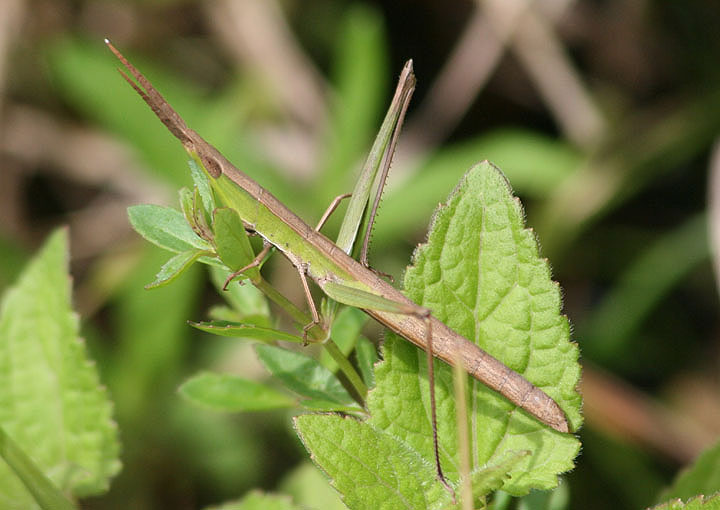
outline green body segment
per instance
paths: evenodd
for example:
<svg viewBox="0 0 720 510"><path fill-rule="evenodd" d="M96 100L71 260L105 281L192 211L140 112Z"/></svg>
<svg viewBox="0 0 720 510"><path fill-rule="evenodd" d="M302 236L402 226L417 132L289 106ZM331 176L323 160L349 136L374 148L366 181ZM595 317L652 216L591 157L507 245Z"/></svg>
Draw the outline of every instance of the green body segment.
<svg viewBox="0 0 720 510"><path fill-rule="evenodd" d="M224 205L235 210L248 228L252 229L286 255L294 264L299 263L313 279L319 282L328 281L340 282L351 287L356 287L370 292L370 288L357 281L345 270L332 259L330 254L314 243L308 243L308 237L322 235L300 220L294 225L280 219L270 207L277 200L266 190L258 185L261 196L265 197L267 204L253 196L247 191L239 187L224 174L215 179L208 173L211 184L217 196ZM299 226L302 230L296 231Z"/></svg>

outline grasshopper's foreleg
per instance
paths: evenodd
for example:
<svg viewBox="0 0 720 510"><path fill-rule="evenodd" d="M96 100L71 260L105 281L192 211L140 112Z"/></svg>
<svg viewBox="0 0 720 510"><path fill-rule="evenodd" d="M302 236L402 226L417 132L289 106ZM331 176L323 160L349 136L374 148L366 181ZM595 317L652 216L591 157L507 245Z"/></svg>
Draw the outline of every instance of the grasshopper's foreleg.
<svg viewBox="0 0 720 510"><path fill-rule="evenodd" d="M261 264L268 254L272 248L272 244L264 240L263 241L263 248L250 263L234 272L229 275L226 280L223 286L222 290L225 291L232 280L243 273L252 268L257 267Z"/></svg>

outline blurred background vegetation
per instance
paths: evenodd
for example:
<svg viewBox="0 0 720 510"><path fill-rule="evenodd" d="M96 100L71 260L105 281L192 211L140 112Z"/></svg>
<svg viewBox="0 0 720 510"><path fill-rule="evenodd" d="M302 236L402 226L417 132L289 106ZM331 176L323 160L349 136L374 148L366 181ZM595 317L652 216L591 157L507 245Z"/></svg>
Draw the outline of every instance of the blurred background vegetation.
<svg viewBox="0 0 720 510"><path fill-rule="evenodd" d="M69 224L76 307L82 317L85 337L114 400L123 443L124 470L106 496L83 502L86 509L193 509L239 496L254 486L270 490L303 483L305 454L284 412L228 416L199 411L177 396L176 386L201 367L265 377L245 344L201 334L186 325L186 319L202 319L217 298L200 268L163 290L144 291L166 256L131 232L124 209L138 203L175 204L178 186L189 183L185 153L115 71L117 64L102 42L107 36L139 66L194 128L312 224L335 195L349 191L389 100L404 59L414 58L418 85L380 213L370 256L374 266L400 277L434 210L473 163L488 158L505 172L519 197L565 292L565 305L583 356L586 425L581 432L584 447L576 470L565 477L572 508L641 508L651 504L675 472L716 439L720 430L720 352L715 249L720 239L720 157L712 149L720 129L720 4L706 1L488 0L469 1L221 0L2 0L0 14L0 285L7 286L53 226ZM266 271L285 292L298 297L299 288L289 265L276 256Z"/></svg>

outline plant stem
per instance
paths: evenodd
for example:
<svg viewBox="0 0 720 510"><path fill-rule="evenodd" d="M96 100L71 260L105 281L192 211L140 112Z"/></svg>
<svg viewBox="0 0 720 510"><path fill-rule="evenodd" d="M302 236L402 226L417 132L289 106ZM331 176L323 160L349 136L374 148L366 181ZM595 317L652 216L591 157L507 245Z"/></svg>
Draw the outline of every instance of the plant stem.
<svg viewBox="0 0 720 510"><path fill-rule="evenodd" d="M67 499L63 494L46 476L34 462L7 434L4 429L0 427L0 455L17 476L43 510L77 510L76 506Z"/></svg>
<svg viewBox="0 0 720 510"><path fill-rule="evenodd" d="M364 404L367 395L368 389L357 372L347 358L342 352L332 338L328 338L328 340L323 344L327 351L338 365L343 374L344 374L357 393L362 399Z"/></svg>
<svg viewBox="0 0 720 510"><path fill-rule="evenodd" d="M358 373L349 361L329 335L323 328L318 325L308 330L308 335L323 346L337 364L341 372L344 374L352 388L362 400L361 404L364 404L368 389ZM280 293L263 278L260 277L251 281L266 297L286 311L296 323L303 325L311 323L311 319L306 313L301 310Z"/></svg>

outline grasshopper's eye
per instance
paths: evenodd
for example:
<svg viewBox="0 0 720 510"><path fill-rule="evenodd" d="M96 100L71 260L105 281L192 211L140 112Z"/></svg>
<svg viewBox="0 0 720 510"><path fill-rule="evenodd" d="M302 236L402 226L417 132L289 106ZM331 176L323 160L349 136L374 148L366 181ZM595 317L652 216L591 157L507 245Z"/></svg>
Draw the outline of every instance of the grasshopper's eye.
<svg viewBox="0 0 720 510"><path fill-rule="evenodd" d="M204 154L200 154L201 162L202 160L203 165L212 178L219 178L222 174L222 170L220 165L218 161L214 157Z"/></svg>

